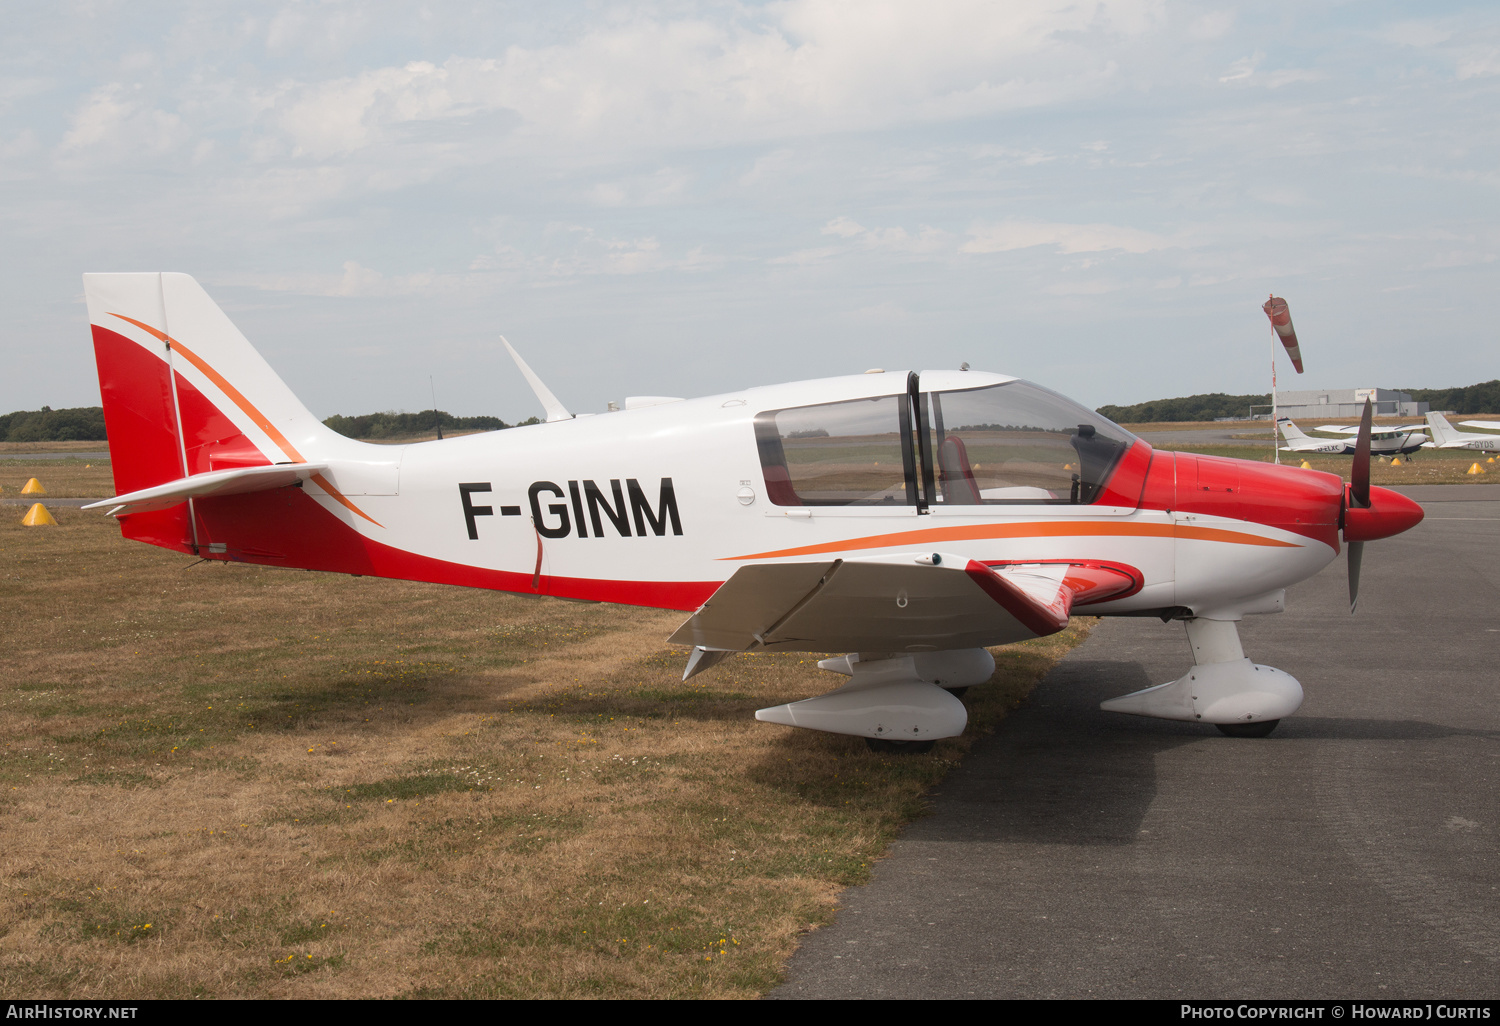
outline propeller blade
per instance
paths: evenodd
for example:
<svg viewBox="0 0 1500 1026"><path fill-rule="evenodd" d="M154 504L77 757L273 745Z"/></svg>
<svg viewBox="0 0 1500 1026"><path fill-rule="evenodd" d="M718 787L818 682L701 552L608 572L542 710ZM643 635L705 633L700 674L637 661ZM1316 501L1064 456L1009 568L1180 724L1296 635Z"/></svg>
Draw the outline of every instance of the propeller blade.
<svg viewBox="0 0 1500 1026"><path fill-rule="evenodd" d="M1359 579L1364 541L1346 542L1348 566L1348 578L1351 616L1357 610Z"/></svg>
<svg viewBox="0 0 1500 1026"><path fill-rule="evenodd" d="M1367 398L1361 420L1351 473L1351 483L1350 494L1352 503L1361 508L1370 508L1370 475L1372 420L1371 401Z"/></svg>

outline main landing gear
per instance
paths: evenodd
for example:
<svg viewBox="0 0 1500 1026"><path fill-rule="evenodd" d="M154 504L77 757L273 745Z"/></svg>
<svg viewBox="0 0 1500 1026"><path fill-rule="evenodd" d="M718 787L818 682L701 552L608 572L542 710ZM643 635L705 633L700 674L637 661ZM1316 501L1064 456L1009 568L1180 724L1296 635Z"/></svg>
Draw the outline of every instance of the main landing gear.
<svg viewBox="0 0 1500 1026"><path fill-rule="evenodd" d="M1184 622L1196 665L1188 673L1174 681L1103 702L1101 709L1158 718L1215 724L1225 735L1236 737L1265 737L1272 732L1281 718L1296 712L1304 696L1298 680L1275 668L1252 663L1242 652L1235 621L1199 617Z"/></svg>
<svg viewBox="0 0 1500 1026"><path fill-rule="evenodd" d="M1258 738L1269 736L1279 723L1279 719L1274 719L1256 722L1221 724L1216 724L1220 732L1229 737Z"/></svg>
<svg viewBox="0 0 1500 1026"><path fill-rule="evenodd" d="M850 678L843 687L822 696L756 711L756 720L864 737L870 750L887 754L920 754L932 751L936 740L961 734L967 723L967 711L958 697L970 686L987 682L996 670L993 657L983 647L907 654L858 653L819 661L819 667Z"/></svg>

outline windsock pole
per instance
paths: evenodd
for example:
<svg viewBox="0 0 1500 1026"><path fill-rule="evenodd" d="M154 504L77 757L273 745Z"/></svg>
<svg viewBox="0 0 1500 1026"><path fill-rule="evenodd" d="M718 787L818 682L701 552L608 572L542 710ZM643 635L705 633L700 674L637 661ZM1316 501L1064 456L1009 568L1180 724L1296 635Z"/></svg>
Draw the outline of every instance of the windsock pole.
<svg viewBox="0 0 1500 1026"><path fill-rule="evenodd" d="M1273 340L1284 346L1298 374L1303 372L1299 341L1296 336L1286 301L1271 294L1263 308L1273 328ZM1272 358L1272 406L1274 462L1279 464L1278 411L1276 392L1275 345L1273 341Z"/></svg>
<svg viewBox="0 0 1500 1026"><path fill-rule="evenodd" d="M1276 340L1273 336L1271 363L1272 387L1271 393L1272 405L1273 464L1279 465L1279 423L1277 399L1276 352Z"/></svg>

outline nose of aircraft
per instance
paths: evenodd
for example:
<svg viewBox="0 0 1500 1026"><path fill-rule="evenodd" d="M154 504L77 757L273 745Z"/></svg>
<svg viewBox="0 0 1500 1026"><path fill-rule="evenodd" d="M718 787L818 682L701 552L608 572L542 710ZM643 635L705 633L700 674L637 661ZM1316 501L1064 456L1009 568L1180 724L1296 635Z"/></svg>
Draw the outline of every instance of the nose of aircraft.
<svg viewBox="0 0 1500 1026"><path fill-rule="evenodd" d="M1366 508L1355 505L1351 496L1346 496L1343 518L1343 535L1346 542L1359 542L1383 539L1406 531L1417 525L1424 518L1424 510L1416 502L1405 496L1386 488L1369 487L1370 505Z"/></svg>

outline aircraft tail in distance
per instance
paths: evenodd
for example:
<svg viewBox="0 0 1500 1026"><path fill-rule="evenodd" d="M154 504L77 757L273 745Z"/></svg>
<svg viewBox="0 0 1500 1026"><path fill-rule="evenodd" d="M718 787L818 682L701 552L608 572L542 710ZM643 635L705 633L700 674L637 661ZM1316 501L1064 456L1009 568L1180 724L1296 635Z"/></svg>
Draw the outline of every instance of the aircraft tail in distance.
<svg viewBox="0 0 1500 1026"><path fill-rule="evenodd" d="M1428 412L1425 416L1432 435L1432 440L1435 446L1440 447L1449 442L1459 440L1460 432L1453 428L1444 415L1440 413Z"/></svg>
<svg viewBox="0 0 1500 1026"><path fill-rule="evenodd" d="M1304 442L1315 441L1306 435L1288 418L1280 417L1277 422L1277 426L1288 443L1293 444Z"/></svg>

